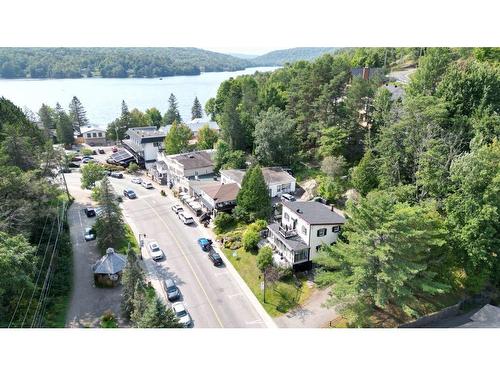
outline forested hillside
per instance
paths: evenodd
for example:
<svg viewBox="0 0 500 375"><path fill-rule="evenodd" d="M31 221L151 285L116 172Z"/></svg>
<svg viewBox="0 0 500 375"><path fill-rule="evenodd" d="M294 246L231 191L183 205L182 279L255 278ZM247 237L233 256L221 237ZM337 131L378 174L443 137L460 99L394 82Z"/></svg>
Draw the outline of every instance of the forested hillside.
<svg viewBox="0 0 500 375"><path fill-rule="evenodd" d="M60 178L53 172L59 169L59 155L43 132L25 116L21 110L8 100L0 97L0 303L0 327L51 327L64 325L66 304L71 287L71 247L64 214L69 202L56 182Z"/></svg>
<svg viewBox="0 0 500 375"><path fill-rule="evenodd" d="M242 70L250 65L246 60L223 54L195 48L0 48L0 77L5 78L75 78L99 76L104 78L113 77L117 78L132 77L157 77L179 75L197 75L201 72L226 71Z"/></svg>
<svg viewBox="0 0 500 375"><path fill-rule="evenodd" d="M333 53L337 48L327 47L300 47L289 49L272 51L263 55L248 60L255 66L281 66L286 63L290 63L301 60L308 61L316 58L325 53Z"/></svg>
<svg viewBox="0 0 500 375"><path fill-rule="evenodd" d="M498 288L500 281L500 68L499 49L491 48L364 48L346 50L334 55L326 54L311 62L300 61L270 73L239 77L222 82L216 97L207 102L205 109L220 125L222 138L216 145L216 160L224 161L233 152L245 152L248 159L263 165L290 165L299 180L313 177L318 185L315 192L345 210L348 219L338 244L325 248L317 262L321 269L316 279L321 285L333 285L332 302L351 326L368 326L390 321L397 324L443 307L443 301L457 301L459 295L472 294L487 288ZM351 68L363 66L376 67L396 65L407 59L419 64L406 87L404 98L395 101L380 76L367 80L349 75Z"/></svg>

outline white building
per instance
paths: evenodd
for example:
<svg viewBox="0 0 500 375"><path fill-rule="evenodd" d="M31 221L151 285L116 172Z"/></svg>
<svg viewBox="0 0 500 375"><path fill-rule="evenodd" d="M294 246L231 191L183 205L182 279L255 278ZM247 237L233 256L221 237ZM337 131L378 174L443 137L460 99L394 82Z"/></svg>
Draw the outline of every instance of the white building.
<svg viewBox="0 0 500 375"><path fill-rule="evenodd" d="M135 128L129 128L126 133L130 138L123 140L124 147L133 154L136 160L139 165L145 165L148 163L152 163L156 161L158 153L163 150L163 141L165 137L164 133L160 132L154 127L139 127Z"/></svg>
<svg viewBox="0 0 500 375"><path fill-rule="evenodd" d="M280 167L263 167L262 171L268 190L270 197L275 197L285 193L294 193L296 188L296 179ZM236 183L241 188L242 181L246 171L242 169L229 169L220 171L222 183Z"/></svg>
<svg viewBox="0 0 500 375"><path fill-rule="evenodd" d="M345 218L330 207L318 202L311 201L305 202L293 201L295 202L284 201L281 223L272 223L268 225L268 241L274 249L274 259L276 263L286 266L290 266L296 269L306 269L311 267L311 262L316 256L322 245L332 245L336 243L341 226L345 223Z"/></svg>
<svg viewBox="0 0 500 375"><path fill-rule="evenodd" d="M176 186L181 190L185 192L189 192L189 180L204 178L213 178L214 167L213 158L214 150L204 150L172 155L166 155L162 152L158 156L156 165L156 169L158 173L158 177L161 181L171 183Z"/></svg>

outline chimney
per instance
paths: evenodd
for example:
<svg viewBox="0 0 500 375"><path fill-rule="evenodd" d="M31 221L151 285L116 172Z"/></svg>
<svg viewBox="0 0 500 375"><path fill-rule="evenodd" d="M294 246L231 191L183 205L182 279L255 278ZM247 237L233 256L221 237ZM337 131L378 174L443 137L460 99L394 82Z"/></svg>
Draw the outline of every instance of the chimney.
<svg viewBox="0 0 500 375"><path fill-rule="evenodd" d="M368 67L364 67L362 71L362 78L365 80L369 80L370 70L370 68Z"/></svg>

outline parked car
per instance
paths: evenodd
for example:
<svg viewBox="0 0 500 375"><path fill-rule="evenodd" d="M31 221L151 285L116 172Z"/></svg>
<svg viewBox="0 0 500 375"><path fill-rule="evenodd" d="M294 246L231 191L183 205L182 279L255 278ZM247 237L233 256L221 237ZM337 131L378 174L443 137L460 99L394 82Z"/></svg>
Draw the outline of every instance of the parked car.
<svg viewBox="0 0 500 375"><path fill-rule="evenodd" d="M124 189L123 191L123 195L129 198L129 199L133 199L137 198L137 197L134 191L130 189Z"/></svg>
<svg viewBox="0 0 500 375"><path fill-rule="evenodd" d="M92 158L85 158L87 159L82 159L82 163L84 164L93 163L97 163L95 162L97 161Z"/></svg>
<svg viewBox="0 0 500 375"><path fill-rule="evenodd" d="M168 278L164 280L164 288L166 292L168 300L170 301L174 301L180 298L180 292L173 279L169 278Z"/></svg>
<svg viewBox="0 0 500 375"><path fill-rule="evenodd" d="M142 184L142 179L139 177L135 177L133 178L132 178L131 182L137 184Z"/></svg>
<svg viewBox="0 0 500 375"><path fill-rule="evenodd" d="M286 201L284 200L288 201L292 201L290 202L296 201L296 199L293 195L289 194L285 194L287 193L281 195L281 200Z"/></svg>
<svg viewBox="0 0 500 375"><path fill-rule="evenodd" d="M84 229L84 235L85 241L89 241L94 240L96 239L96 235L95 232L92 228L88 227Z"/></svg>
<svg viewBox="0 0 500 375"><path fill-rule="evenodd" d="M186 327L190 326L192 322L190 315L187 311L183 303L181 302L177 302L173 304L172 303L172 308L175 314L179 320L181 324L182 324Z"/></svg>
<svg viewBox="0 0 500 375"><path fill-rule="evenodd" d="M107 160L106 158L106 163L113 165L116 165L117 164L115 160L112 158L108 158Z"/></svg>
<svg viewBox="0 0 500 375"><path fill-rule="evenodd" d="M204 238L199 238L197 241L200 247L203 251L210 251L212 248L212 240Z"/></svg>
<svg viewBox="0 0 500 375"><path fill-rule="evenodd" d="M152 259L156 261L162 259L164 255L163 251L161 249L156 241L151 241L148 246L149 247L149 251L152 258Z"/></svg>
<svg viewBox="0 0 500 375"><path fill-rule="evenodd" d="M220 256L215 250L211 250L208 254L208 258L211 260L214 265L215 266L219 266L223 264L222 258Z"/></svg>
<svg viewBox="0 0 500 375"><path fill-rule="evenodd" d="M105 153L104 149L98 149L99 154L105 154Z"/></svg>
<svg viewBox="0 0 500 375"><path fill-rule="evenodd" d="M118 151L117 147L113 147L112 150L113 153L116 153Z"/></svg>
<svg viewBox="0 0 500 375"><path fill-rule="evenodd" d="M178 215L179 219L186 225L188 225L194 223L194 219L190 216L189 216L182 211L183 212L179 212Z"/></svg>
<svg viewBox="0 0 500 375"><path fill-rule="evenodd" d="M153 187L152 183L147 181L142 181L141 184L144 188L148 189L152 189Z"/></svg>
<svg viewBox="0 0 500 375"><path fill-rule="evenodd" d="M76 161L81 161L82 159L83 158L79 157L76 156L72 158L71 161L75 162Z"/></svg>
<svg viewBox="0 0 500 375"><path fill-rule="evenodd" d="M96 212L94 208L90 207L86 207L85 209L84 207L84 211L87 217L94 217L96 216Z"/></svg>
<svg viewBox="0 0 500 375"><path fill-rule="evenodd" d="M118 172L111 172L110 176L116 178L122 179L123 178L123 174Z"/></svg>
<svg viewBox="0 0 500 375"><path fill-rule="evenodd" d="M97 151L96 150L92 150L92 153L93 155L97 155Z"/></svg>
<svg viewBox="0 0 500 375"><path fill-rule="evenodd" d="M172 209L177 215L178 213L183 211L183 207L179 205L174 205L173 207L172 205Z"/></svg>

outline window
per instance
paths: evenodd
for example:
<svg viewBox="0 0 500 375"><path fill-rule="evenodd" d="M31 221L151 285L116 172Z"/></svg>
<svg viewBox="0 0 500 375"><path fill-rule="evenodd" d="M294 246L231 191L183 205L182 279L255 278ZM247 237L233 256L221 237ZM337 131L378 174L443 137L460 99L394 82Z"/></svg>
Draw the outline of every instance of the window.
<svg viewBox="0 0 500 375"><path fill-rule="evenodd" d="M301 225L301 230L302 234L307 235L307 228L303 225L302 227Z"/></svg>
<svg viewBox="0 0 500 375"><path fill-rule="evenodd" d="M326 235L327 233L327 229L325 228L320 228L322 229L318 229L317 232L317 237L322 237Z"/></svg>
<svg viewBox="0 0 500 375"><path fill-rule="evenodd" d="M155 142L154 141L153 146L158 148L161 147L161 142Z"/></svg>
<svg viewBox="0 0 500 375"><path fill-rule="evenodd" d="M336 233L339 232L340 232L340 226L336 225L338 226L333 226L332 228L332 232Z"/></svg>
<svg viewBox="0 0 500 375"><path fill-rule="evenodd" d="M98 137L102 137L102 132L99 132L98 135Z"/></svg>
<svg viewBox="0 0 500 375"><path fill-rule="evenodd" d="M89 138L91 138L91 133L86 133L86 137Z"/></svg>
<svg viewBox="0 0 500 375"><path fill-rule="evenodd" d="M289 220L289 215L286 211L284 214L284 216L285 220Z"/></svg>
<svg viewBox="0 0 500 375"><path fill-rule="evenodd" d="M92 137L95 138L97 137L97 133L93 132L95 133L92 133Z"/></svg>
<svg viewBox="0 0 500 375"><path fill-rule="evenodd" d="M308 255L309 251L308 249L303 249L305 250L301 250L294 253L294 263L296 263L308 259Z"/></svg>

